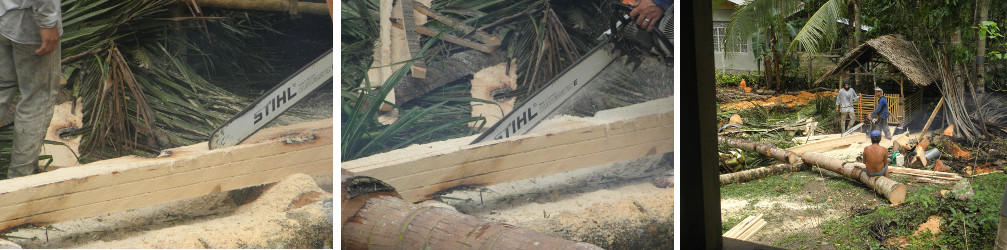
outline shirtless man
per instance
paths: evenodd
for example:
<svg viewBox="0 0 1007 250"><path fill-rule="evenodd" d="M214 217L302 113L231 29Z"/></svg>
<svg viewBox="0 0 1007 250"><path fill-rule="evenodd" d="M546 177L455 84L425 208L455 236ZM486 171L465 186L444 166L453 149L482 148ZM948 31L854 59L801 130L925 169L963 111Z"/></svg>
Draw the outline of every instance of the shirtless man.
<svg viewBox="0 0 1007 250"><path fill-rule="evenodd" d="M863 155L863 162L866 166L867 173L869 177L882 176L888 176L887 166L890 160L886 156L888 152L887 149L879 145L881 138L881 132L877 130L874 130L870 133L872 144L864 148Z"/></svg>

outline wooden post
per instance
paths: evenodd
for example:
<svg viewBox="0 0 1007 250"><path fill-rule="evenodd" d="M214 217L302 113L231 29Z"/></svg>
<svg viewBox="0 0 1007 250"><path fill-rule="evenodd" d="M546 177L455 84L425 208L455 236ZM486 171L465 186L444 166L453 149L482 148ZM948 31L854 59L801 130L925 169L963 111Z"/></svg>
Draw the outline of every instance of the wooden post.
<svg viewBox="0 0 1007 250"><path fill-rule="evenodd" d="M942 106L944 101L944 96L943 98L942 96L937 105L932 112L923 129L920 134L917 138L917 141L921 141L924 136L925 136L930 126L936 115Z"/></svg>

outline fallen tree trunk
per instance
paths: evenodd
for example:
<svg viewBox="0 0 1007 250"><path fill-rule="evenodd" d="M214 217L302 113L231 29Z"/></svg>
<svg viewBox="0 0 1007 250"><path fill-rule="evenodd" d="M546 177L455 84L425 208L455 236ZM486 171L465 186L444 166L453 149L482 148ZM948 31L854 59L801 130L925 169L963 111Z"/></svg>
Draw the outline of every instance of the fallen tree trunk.
<svg viewBox="0 0 1007 250"><path fill-rule="evenodd" d="M726 174L722 174L719 176L721 185L725 185L735 183L745 182L770 176L790 172L795 172L808 169L808 165L800 163L796 164L778 164L766 167L765 167Z"/></svg>
<svg viewBox="0 0 1007 250"><path fill-rule="evenodd" d="M720 137L718 137L720 143L726 144L731 147L760 153L767 156L788 164L795 164L797 161L797 154L793 152L779 148L767 143L755 142L739 139Z"/></svg>
<svg viewBox="0 0 1007 250"><path fill-rule="evenodd" d="M868 177L867 173L864 169L857 167L855 163L845 164L844 161L813 152L802 154L802 159L804 163L838 173L849 178L860 181L873 190L886 198L894 205L898 205L905 201L906 195L906 186L884 176Z"/></svg>
<svg viewBox="0 0 1007 250"><path fill-rule="evenodd" d="M395 103L400 104L406 103L448 83L458 80L464 77L472 75L482 69L502 63L507 62L506 56L502 53L491 53L487 54L479 51L472 50L456 53L441 61L427 63L426 78L423 79L410 77L404 77L395 88Z"/></svg>
<svg viewBox="0 0 1007 250"><path fill-rule="evenodd" d="M414 205L399 198L397 192L385 183L369 177L344 178L342 189L343 199L342 208L343 212L342 241L343 249L532 249L602 249L591 244L550 237L533 231L517 228L511 225L488 221L446 208Z"/></svg>

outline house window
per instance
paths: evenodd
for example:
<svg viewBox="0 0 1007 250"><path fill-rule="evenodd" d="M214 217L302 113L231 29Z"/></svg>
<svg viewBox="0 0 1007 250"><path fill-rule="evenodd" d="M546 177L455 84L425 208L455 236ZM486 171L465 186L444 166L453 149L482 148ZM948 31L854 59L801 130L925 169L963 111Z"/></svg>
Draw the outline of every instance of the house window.
<svg viewBox="0 0 1007 250"><path fill-rule="evenodd" d="M723 41L726 36L726 28L729 22L719 21L713 21L714 49L715 52L724 52ZM748 43L747 39L739 46L738 51L728 51L731 52L748 52Z"/></svg>

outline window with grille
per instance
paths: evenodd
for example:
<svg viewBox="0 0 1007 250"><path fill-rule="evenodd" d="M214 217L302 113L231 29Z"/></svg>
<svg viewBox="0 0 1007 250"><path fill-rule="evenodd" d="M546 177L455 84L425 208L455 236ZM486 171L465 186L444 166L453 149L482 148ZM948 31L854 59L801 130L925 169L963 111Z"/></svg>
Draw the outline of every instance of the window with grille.
<svg viewBox="0 0 1007 250"><path fill-rule="evenodd" d="M713 21L714 48L715 52L724 52L723 41L726 36L726 27L728 24L728 22L720 21ZM737 51L728 51L729 53L748 52L748 43L747 39L742 42Z"/></svg>

